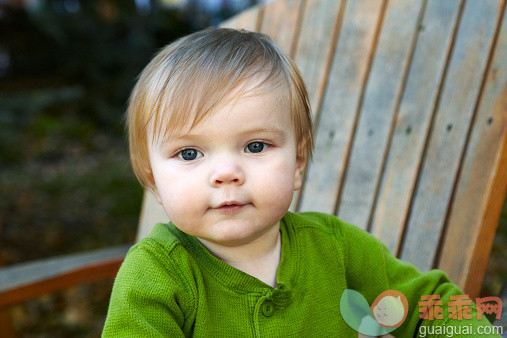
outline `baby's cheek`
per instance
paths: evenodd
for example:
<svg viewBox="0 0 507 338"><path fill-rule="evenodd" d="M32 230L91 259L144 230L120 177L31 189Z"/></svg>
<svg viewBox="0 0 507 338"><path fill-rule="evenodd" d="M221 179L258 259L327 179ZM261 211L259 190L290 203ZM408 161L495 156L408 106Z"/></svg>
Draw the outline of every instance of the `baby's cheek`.
<svg viewBox="0 0 507 338"><path fill-rule="evenodd" d="M264 181L263 186L264 186L263 197L266 203L276 209L280 209L283 214L285 213L290 205L294 191L294 177L286 175L275 175L271 179Z"/></svg>
<svg viewBox="0 0 507 338"><path fill-rule="evenodd" d="M202 194L194 185L184 184L185 182L181 181L176 183L168 184L164 187L164 196L162 196L164 210L171 220L175 220L181 218L187 218L192 215L196 214L196 209L203 203L198 203L200 198L199 198Z"/></svg>

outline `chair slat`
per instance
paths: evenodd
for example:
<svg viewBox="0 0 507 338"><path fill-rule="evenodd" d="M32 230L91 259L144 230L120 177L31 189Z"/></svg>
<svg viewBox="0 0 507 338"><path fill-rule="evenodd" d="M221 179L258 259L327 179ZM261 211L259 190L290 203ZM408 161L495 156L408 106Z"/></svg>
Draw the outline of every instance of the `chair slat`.
<svg viewBox="0 0 507 338"><path fill-rule="evenodd" d="M262 19L263 11L263 7L259 6L255 6L243 12L239 15L234 16L228 20L219 25L223 27L242 29L253 31L258 31L259 29L260 23Z"/></svg>
<svg viewBox="0 0 507 338"><path fill-rule="evenodd" d="M113 278L116 274L130 245L123 245L121 246L41 260L28 263L24 263L6 267L0 270L0 310L14 304L45 294L68 287L75 285L109 278Z"/></svg>
<svg viewBox="0 0 507 338"><path fill-rule="evenodd" d="M320 102L327 77L332 50L334 45L335 29L339 15L340 6L343 0L322 0L320 1L307 1L302 17L301 30L294 57L308 88L312 109L314 114L318 111Z"/></svg>
<svg viewBox="0 0 507 338"><path fill-rule="evenodd" d="M155 225L158 223L168 222L168 218L162 206L158 202L154 194L150 190L145 190L141 210L140 217L136 239L136 241L139 241L150 233Z"/></svg>
<svg viewBox="0 0 507 338"><path fill-rule="evenodd" d="M447 213L460 163L482 83L492 41L495 31L500 1L479 2L475 1L467 1L464 10L441 96L428 147L416 193L400 258L409 261L422 270L427 270L433 267L440 238Z"/></svg>
<svg viewBox="0 0 507 338"><path fill-rule="evenodd" d="M365 229L367 228L384 160L388 145L397 104L403 88L403 79L405 78L418 25L418 19L421 13L423 2L415 0L389 1L386 13L371 71L365 91L363 105L360 113L357 130L354 139L351 152L338 211L338 216L344 220Z"/></svg>
<svg viewBox="0 0 507 338"><path fill-rule="evenodd" d="M280 1L274 1L266 4L260 27L260 32L268 35L281 47L288 53L291 55L294 53L296 35L299 30L300 19L301 15L302 7L304 5L303 0L282 0Z"/></svg>
<svg viewBox="0 0 507 338"><path fill-rule="evenodd" d="M393 254L397 254L400 246L406 220L420 165L423 152L445 69L460 11L460 1L429 0L426 7L405 88L399 110L387 159L371 226L371 233L384 242Z"/></svg>
<svg viewBox="0 0 507 338"><path fill-rule="evenodd" d="M291 9L300 12L297 16L299 25L294 27L300 32L294 39L291 48L291 55L297 64L306 83L310 98L313 116L315 117L325 84L327 78L330 60L330 55L333 51L335 36L336 25L339 17L341 0L321 0L317 1L305 0L300 8L292 7ZM296 211L298 202L300 198L300 191L296 191L289 210ZM296 16L292 14L289 16Z"/></svg>
<svg viewBox="0 0 507 338"><path fill-rule="evenodd" d="M374 0L359 0L347 2L337 45L332 64L316 131L315 142L316 146L315 157L308 167L305 184L299 206L299 211L319 211L334 214L339 189L353 132L365 79L369 68L369 59L373 52L372 48L382 13L382 1Z"/></svg>
<svg viewBox="0 0 507 338"><path fill-rule="evenodd" d="M457 188L456 197L453 204L440 260L439 267L448 273L451 279L457 281L468 290L476 290L480 288L487 264L500 212L506 191L507 183L507 64L507 19L504 15L492 64L489 71L475 124L471 136ZM470 266L470 270L465 270L462 266Z"/></svg>

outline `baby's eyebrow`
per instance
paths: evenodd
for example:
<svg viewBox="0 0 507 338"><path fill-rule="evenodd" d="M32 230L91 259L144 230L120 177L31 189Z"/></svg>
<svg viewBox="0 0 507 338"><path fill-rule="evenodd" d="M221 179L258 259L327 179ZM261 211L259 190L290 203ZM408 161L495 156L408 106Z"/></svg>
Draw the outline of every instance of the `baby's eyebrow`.
<svg viewBox="0 0 507 338"><path fill-rule="evenodd" d="M237 136L245 136L259 134L274 134L279 137L285 139L287 138L287 132L282 129L275 126L263 126L259 127L255 127L238 131ZM207 134L196 134L191 132L186 134L174 135L170 137L164 139L164 144L165 142L174 141L199 140L204 139L208 137L213 137L213 133Z"/></svg>
<svg viewBox="0 0 507 338"><path fill-rule="evenodd" d="M241 137L255 137L257 134L262 136L267 135L279 138L281 142L285 142L287 139L287 132L284 130L275 126L263 126L259 127L255 127L238 131L236 136ZM215 137L212 133L208 134L196 134L191 131L186 134L174 135L165 138L160 142L158 144L159 147L163 149L176 144L188 142L205 142L207 139Z"/></svg>
<svg viewBox="0 0 507 338"><path fill-rule="evenodd" d="M265 134L274 134L284 140L287 138L287 132L282 129L279 128L274 126L262 126L264 127L259 127L245 130L240 132L239 134L242 135Z"/></svg>
<svg viewBox="0 0 507 338"><path fill-rule="evenodd" d="M180 135L175 135L168 137L163 138L163 139L156 143L156 147L157 147L162 150L168 150L174 147L178 147L184 144L185 143L199 141L202 139L196 135L182 134Z"/></svg>

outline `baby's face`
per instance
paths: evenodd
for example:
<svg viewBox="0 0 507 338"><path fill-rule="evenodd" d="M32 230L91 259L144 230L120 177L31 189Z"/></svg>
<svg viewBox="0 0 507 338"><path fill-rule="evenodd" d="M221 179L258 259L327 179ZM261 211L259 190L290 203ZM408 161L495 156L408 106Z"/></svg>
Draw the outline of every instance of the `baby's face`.
<svg viewBox="0 0 507 338"><path fill-rule="evenodd" d="M217 110L187 132L150 146L150 160L155 181L157 197L171 221L182 231L218 245L234 246L252 243L272 228L278 226L280 220L289 208L294 191L300 188L304 163L296 157L296 142L291 114L286 97L280 100L280 91L274 91L269 93L237 100Z"/></svg>

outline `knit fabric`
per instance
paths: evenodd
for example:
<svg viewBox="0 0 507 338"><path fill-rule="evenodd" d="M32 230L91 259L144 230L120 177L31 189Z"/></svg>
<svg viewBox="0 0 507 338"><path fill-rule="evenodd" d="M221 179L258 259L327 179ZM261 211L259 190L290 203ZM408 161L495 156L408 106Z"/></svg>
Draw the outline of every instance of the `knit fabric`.
<svg viewBox="0 0 507 338"><path fill-rule="evenodd" d="M445 306L451 295L461 294L459 288L451 283L443 272L436 270L423 274L411 265L394 258L381 242L369 234L332 216L319 213L287 213L279 224L282 241L281 258L277 274L278 287L274 288L247 274L226 264L211 254L197 239L182 232L172 224L157 224L151 234L133 247L129 252L116 278L103 334L104 337L335 337L357 337L357 333L344 322L340 313L340 297L345 289L352 289L361 293L370 305L381 292L392 289L401 291L408 299L409 312L403 324L390 335L401 337L412 337L417 333L418 325L488 326L489 322L484 318L478 322L473 306L473 320L449 320L444 305L444 320L421 321L418 304L422 295L439 294Z"/></svg>

